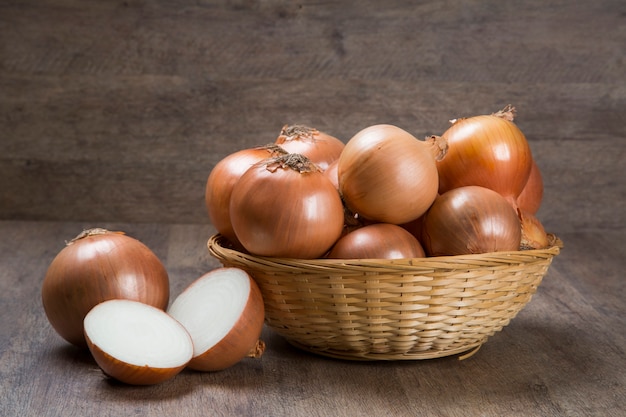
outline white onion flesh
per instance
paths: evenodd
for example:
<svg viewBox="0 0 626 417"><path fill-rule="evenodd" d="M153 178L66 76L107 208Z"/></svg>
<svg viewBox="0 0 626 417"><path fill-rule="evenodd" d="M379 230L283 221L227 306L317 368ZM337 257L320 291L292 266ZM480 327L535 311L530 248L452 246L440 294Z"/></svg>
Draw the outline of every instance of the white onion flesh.
<svg viewBox="0 0 626 417"><path fill-rule="evenodd" d="M211 348L226 336L238 320L245 308L250 290L250 281L248 275L240 269L227 269L223 273L207 275L205 279L200 279L195 282L189 291L185 291L177 297L168 311L170 315L180 322L191 335L194 343L194 356L198 356Z"/></svg>
<svg viewBox="0 0 626 417"><path fill-rule="evenodd" d="M99 304L88 313L84 321L84 329L89 341L110 356L129 365L142 366L153 368L175 368L186 365L193 356L193 346L191 337L183 326L162 310L136 301L116 299L107 301Z"/></svg>
<svg viewBox="0 0 626 417"><path fill-rule="evenodd" d="M187 367L199 371L217 371L225 369L239 362L246 357L261 357L265 345L260 339L264 321L264 307L261 292L251 276L242 269L223 267L211 271L197 279L182 292L173 302L168 312L186 328L194 343L194 355Z"/></svg>

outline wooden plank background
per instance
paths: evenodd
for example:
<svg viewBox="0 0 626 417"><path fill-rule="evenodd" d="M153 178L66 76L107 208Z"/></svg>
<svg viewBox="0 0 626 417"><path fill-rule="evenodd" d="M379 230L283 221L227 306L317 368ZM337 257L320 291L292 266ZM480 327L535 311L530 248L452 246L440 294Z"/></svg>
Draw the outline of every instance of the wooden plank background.
<svg viewBox="0 0 626 417"><path fill-rule="evenodd" d="M374 123L393 123L421 137L444 132L450 118L492 112L511 102L518 110L518 124L527 135L546 182L546 196L540 216L548 229L561 231L620 227L626 224L624 169L626 142L626 6L622 0L436 1L280 1L276 0L198 1L119 1L31 0L0 1L0 219L192 223L208 223L203 198L205 180L217 160L238 149L273 141L284 124L304 123L346 140L359 130Z"/></svg>

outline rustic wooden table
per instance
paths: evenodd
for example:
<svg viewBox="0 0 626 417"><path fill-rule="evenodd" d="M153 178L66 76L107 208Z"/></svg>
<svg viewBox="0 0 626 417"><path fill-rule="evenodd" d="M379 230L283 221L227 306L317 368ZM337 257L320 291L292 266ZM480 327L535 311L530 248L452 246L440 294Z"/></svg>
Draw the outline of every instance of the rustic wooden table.
<svg viewBox="0 0 626 417"><path fill-rule="evenodd" d="M626 216L626 11L623 0L569 1L357 1L129 1L25 0L18 2L0 1L0 368L0 416L262 416L521 416L622 417L626 409L626 292L624 288ZM261 359L248 359L225 371L213 373L184 372L171 381L152 387L129 387L104 377L89 354L64 342L48 324L41 303L41 285L48 265L66 242L87 227L117 228L144 242L163 260L170 274L172 295L218 264L207 252L206 241L214 231L205 214L203 195L207 175L218 160L236 150L273 141L283 124L303 123L347 140L361 128L377 123L393 123L421 137L443 132L450 118L493 112L510 102L518 108L518 124L526 134L545 181L545 197L539 216L548 231L558 234L565 244L532 300L507 327L490 338L474 356L460 362L457 357L408 362L354 362L324 358L298 350L267 328L262 332L268 348Z"/></svg>
<svg viewBox="0 0 626 417"><path fill-rule="evenodd" d="M534 298L507 327L490 338L475 355L460 362L457 357L409 362L356 362L328 359L300 351L266 328L262 336L268 346L261 359L247 359L231 368L217 373L184 372L166 383L148 387L125 386L104 377L88 353L66 343L50 328L41 305L41 282L49 263L67 240L90 223L4 221L0 223L0 284L2 343L0 377L1 416L114 416L125 415L174 416L495 416L622 416L626 405L625 374L624 268L623 230L562 234L566 247L555 260ZM123 230L147 244L163 259L170 273L172 294L177 294L201 273L218 266L205 249L212 227L204 225L98 224L116 230Z"/></svg>

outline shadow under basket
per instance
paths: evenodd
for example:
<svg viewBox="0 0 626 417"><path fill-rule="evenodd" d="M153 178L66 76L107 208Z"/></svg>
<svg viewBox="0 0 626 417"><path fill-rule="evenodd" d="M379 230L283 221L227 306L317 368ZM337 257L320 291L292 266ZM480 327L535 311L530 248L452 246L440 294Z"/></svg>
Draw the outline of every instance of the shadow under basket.
<svg viewBox="0 0 626 417"><path fill-rule="evenodd" d="M551 244L548 249L490 253L471 255L389 260L288 259L253 256L233 249L227 240L218 234L208 240L208 251L225 266L242 268L255 279L263 295L267 325L293 345L304 350L329 357L354 360L407 360L428 359L460 354L460 360L470 356L491 336L502 329L528 303L547 272L554 256L558 255L563 243L555 236L550 234Z"/></svg>

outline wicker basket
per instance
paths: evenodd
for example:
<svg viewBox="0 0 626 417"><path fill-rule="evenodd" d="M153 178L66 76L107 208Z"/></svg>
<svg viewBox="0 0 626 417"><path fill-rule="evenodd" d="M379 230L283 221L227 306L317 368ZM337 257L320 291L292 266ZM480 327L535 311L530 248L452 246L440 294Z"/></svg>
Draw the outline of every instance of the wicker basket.
<svg viewBox="0 0 626 417"><path fill-rule="evenodd" d="M426 359L465 353L461 358L470 356L492 335L503 327L530 301L553 259L559 252L563 242L551 235L552 245L549 249L491 253L475 255L393 260L336 260L326 259L306 260L257 257L229 248L226 240L217 234L208 240L208 251L225 266L239 267L250 273L258 284L264 297L267 325L293 345L305 350L330 357L357 360L381 360Z"/></svg>

